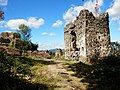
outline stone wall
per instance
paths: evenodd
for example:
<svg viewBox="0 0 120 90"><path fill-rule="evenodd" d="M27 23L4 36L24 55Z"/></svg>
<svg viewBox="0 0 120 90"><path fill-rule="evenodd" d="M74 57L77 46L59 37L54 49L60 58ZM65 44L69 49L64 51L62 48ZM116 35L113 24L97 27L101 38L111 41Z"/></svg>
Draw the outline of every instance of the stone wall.
<svg viewBox="0 0 120 90"><path fill-rule="evenodd" d="M26 51L22 52L24 51L20 52L22 51L18 49L15 49L8 47L0 45L0 51L3 51L12 56L23 56L32 58L36 58L47 59L51 57L50 54L44 51L33 51L35 52L30 51Z"/></svg>
<svg viewBox="0 0 120 90"><path fill-rule="evenodd" d="M20 40L20 34L19 33L11 32L3 32L0 34L0 38L1 37L5 39L8 39L13 40L11 39L19 38Z"/></svg>
<svg viewBox="0 0 120 90"><path fill-rule="evenodd" d="M87 19L86 36L86 48L87 46L86 50L87 49L86 53L88 60L88 62L94 63L95 61L95 60L103 58L108 56L110 51L110 39L109 24L109 20L108 13L103 13L105 14L102 14L98 17L96 17L92 16L94 15L90 16L95 18L89 18Z"/></svg>
<svg viewBox="0 0 120 90"><path fill-rule="evenodd" d="M101 58L106 57L109 55L110 49L110 40L109 23L109 17L108 13L104 13L100 15L97 17L95 17L92 13L87 10L81 10L80 14L76 18L76 20L72 23L68 23L70 24L66 25L64 33L65 49L65 57L66 59L70 59L79 58L79 60L85 63L94 63L95 61L96 60ZM85 58L84 60L82 59Z"/></svg>
<svg viewBox="0 0 120 90"><path fill-rule="evenodd" d="M20 34L19 33L9 32L2 32L0 35L0 45L7 46L9 46L13 44L14 48L15 47L16 41L19 40L20 40Z"/></svg>

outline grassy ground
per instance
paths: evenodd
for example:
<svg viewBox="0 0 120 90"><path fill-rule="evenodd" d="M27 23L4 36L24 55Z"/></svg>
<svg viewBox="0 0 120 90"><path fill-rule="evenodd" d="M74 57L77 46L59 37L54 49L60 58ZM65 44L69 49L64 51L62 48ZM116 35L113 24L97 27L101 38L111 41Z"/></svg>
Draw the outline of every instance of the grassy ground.
<svg viewBox="0 0 120 90"><path fill-rule="evenodd" d="M68 65L72 64L75 62L73 61L55 60L51 60L45 59L47 60L34 59L23 57L18 57L10 56L3 52L0 52L0 81L4 81L0 83L0 90L71 90L77 88L79 89L77 90L81 90L80 87L79 81L80 81L77 77L71 76L74 72L73 71L69 71L67 70Z"/></svg>
<svg viewBox="0 0 120 90"><path fill-rule="evenodd" d="M107 59L100 61L99 64L91 65L87 65L77 61L63 60L54 60L46 59L42 60L38 59L34 59L23 57L19 57L11 56L7 54L4 52L0 52L0 90L119 90L120 88L120 57L116 57L112 56Z"/></svg>
<svg viewBox="0 0 120 90"><path fill-rule="evenodd" d="M37 60L29 59L31 58L19 57L9 56L9 55L3 52L0 52L0 81L2 81L4 82L0 82L0 90L40 90L38 89L42 90L46 90L50 88L52 88L53 84L52 86L49 82L51 82L51 78L48 78L46 74L45 76L44 73L45 73L47 69L46 70L46 66L51 64L55 64L55 62L51 61Z"/></svg>

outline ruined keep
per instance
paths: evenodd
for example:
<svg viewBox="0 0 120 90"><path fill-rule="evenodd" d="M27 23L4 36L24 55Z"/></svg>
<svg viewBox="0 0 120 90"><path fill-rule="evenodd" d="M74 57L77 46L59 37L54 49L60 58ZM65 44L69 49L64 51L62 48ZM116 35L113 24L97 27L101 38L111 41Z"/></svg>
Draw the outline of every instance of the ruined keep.
<svg viewBox="0 0 120 90"><path fill-rule="evenodd" d="M109 17L108 13L104 13L99 15L100 16L94 16L93 13L88 11L89 10L83 9L85 10L81 10L79 14L74 21L74 22L67 24L64 30L64 34L65 50L65 58L68 59L74 59L82 61L84 63L88 64L93 63L102 58L107 57L110 53L111 48L110 47L110 39L109 22Z"/></svg>

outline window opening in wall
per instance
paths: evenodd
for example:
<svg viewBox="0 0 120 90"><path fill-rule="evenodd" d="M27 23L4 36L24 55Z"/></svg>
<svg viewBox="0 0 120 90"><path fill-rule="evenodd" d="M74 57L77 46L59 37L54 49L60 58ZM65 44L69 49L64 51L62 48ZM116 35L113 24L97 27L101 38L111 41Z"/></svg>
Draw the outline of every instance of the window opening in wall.
<svg viewBox="0 0 120 90"><path fill-rule="evenodd" d="M100 36L98 36L98 39L100 39Z"/></svg>
<svg viewBox="0 0 120 90"><path fill-rule="evenodd" d="M71 31L70 35L71 33L71 46L72 50L76 50L76 33L73 31Z"/></svg>
<svg viewBox="0 0 120 90"><path fill-rule="evenodd" d="M82 47L82 51L84 51L84 47Z"/></svg>

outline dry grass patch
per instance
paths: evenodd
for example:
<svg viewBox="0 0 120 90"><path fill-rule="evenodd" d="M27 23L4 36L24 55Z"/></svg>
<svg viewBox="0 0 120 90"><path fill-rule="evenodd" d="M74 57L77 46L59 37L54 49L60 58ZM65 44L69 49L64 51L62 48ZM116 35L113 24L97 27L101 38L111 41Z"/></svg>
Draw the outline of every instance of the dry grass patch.
<svg viewBox="0 0 120 90"><path fill-rule="evenodd" d="M60 80L59 77L53 74L48 70L48 66L42 65L43 64L38 64L32 67L31 68L32 77L31 81L32 83L36 83L45 84L49 86L47 87L56 87L56 83Z"/></svg>

